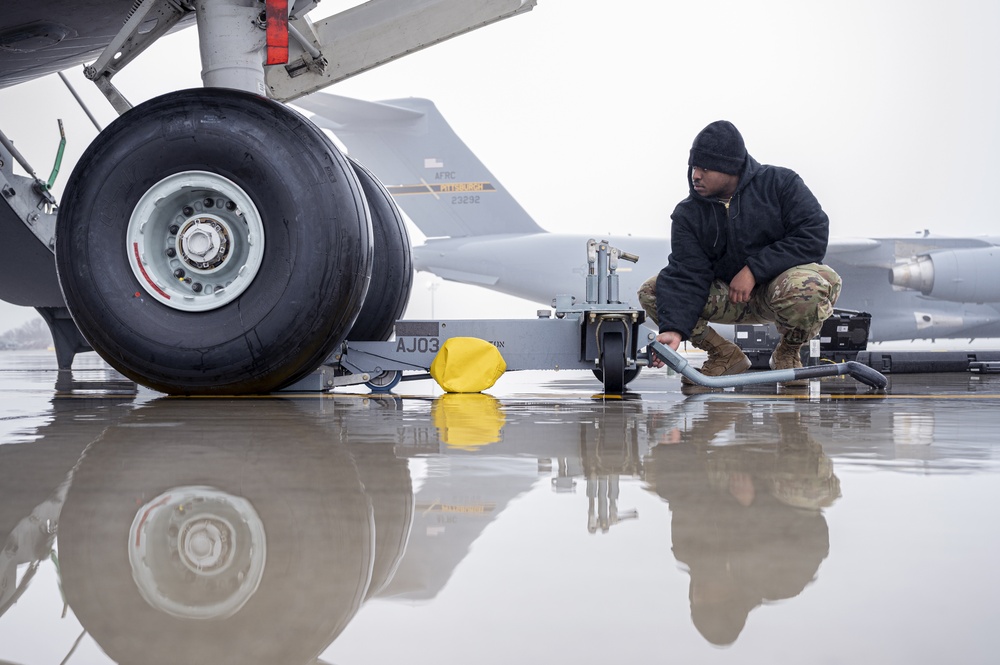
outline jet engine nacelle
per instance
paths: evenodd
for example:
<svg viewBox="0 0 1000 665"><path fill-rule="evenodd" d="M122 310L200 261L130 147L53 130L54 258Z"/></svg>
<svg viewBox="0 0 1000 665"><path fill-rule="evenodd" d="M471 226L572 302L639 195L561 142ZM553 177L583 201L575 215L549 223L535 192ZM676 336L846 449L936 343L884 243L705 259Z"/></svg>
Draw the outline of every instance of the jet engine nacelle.
<svg viewBox="0 0 1000 665"><path fill-rule="evenodd" d="M924 295L945 300L975 303L1000 302L1000 246L990 246L977 248L937 251L918 256L909 261L895 265L890 269L889 282L896 286L920 291Z"/></svg>

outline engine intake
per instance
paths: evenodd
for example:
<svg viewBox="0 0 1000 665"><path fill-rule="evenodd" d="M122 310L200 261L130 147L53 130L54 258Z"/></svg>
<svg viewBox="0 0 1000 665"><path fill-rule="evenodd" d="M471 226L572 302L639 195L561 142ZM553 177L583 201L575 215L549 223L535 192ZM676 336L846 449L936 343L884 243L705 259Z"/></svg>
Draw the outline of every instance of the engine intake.
<svg viewBox="0 0 1000 665"><path fill-rule="evenodd" d="M889 272L889 282L895 286L919 291L924 295L944 300L973 303L1000 302L1000 246L990 246L977 248L937 251L915 257L909 261L894 265Z"/></svg>

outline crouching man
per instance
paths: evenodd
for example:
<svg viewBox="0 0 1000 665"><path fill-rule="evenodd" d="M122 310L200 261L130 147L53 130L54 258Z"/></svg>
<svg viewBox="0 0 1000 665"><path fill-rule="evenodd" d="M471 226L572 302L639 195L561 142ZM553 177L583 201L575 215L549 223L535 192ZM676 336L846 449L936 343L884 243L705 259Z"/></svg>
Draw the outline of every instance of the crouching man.
<svg viewBox="0 0 1000 665"><path fill-rule="evenodd" d="M737 345L712 330L708 323L737 324L775 323L781 338L769 362L774 370L801 367L800 346L819 333L823 322L831 315L841 289L841 278L823 263L829 236L829 221L815 197L793 170L759 163L747 153L741 133L728 121L715 121L703 129L694 140L688 162L689 196L678 204L671 216L671 251L666 267L643 284L638 293L640 304L659 329L658 341L676 350L685 339L709 355L700 372L711 377L744 372L752 363ZM657 357L652 363L658 367L664 365Z"/></svg>

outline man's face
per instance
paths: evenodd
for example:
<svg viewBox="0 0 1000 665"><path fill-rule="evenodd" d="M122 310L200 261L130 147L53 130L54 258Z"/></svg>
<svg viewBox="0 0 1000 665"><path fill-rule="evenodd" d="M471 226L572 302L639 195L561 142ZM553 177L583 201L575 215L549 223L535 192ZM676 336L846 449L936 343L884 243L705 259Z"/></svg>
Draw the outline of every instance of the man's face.
<svg viewBox="0 0 1000 665"><path fill-rule="evenodd" d="M730 198L735 191L738 180L738 176L693 166L691 176L693 189L700 195L709 198Z"/></svg>

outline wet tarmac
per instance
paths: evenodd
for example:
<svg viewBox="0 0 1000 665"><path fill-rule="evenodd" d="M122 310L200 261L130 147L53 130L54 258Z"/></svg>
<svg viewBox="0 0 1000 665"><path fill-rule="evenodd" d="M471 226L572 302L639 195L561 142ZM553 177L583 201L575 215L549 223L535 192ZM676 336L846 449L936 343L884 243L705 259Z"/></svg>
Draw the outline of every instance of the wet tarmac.
<svg viewBox="0 0 1000 665"><path fill-rule="evenodd" d="M962 373L894 376L886 393L871 393L848 378L826 379L803 391L764 387L684 395L678 376L644 371L623 398L604 398L595 379L580 372L507 374L485 395L445 395L429 381L402 383L391 397L350 393L252 398L177 399L135 389L92 356L81 356L72 375L56 372L51 355L0 353L0 664L388 663L455 664L650 662L713 663L994 663L1000 650L1000 443L1000 375Z"/></svg>

